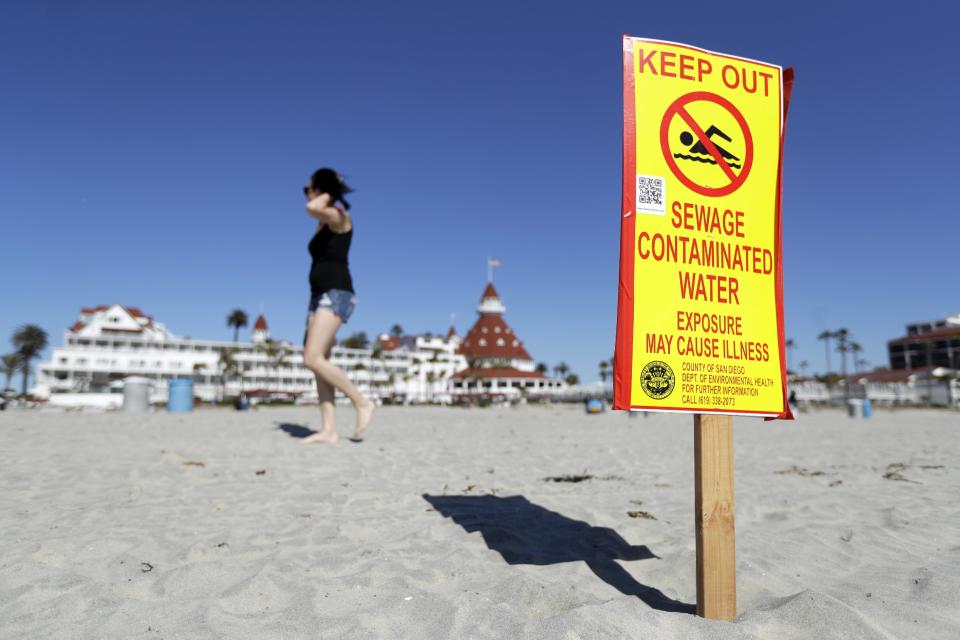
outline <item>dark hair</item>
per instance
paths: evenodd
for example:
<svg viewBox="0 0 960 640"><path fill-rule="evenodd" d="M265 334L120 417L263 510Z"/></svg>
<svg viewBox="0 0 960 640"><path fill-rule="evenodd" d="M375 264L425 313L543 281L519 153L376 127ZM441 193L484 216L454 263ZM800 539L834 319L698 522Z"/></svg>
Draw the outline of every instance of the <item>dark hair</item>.
<svg viewBox="0 0 960 640"><path fill-rule="evenodd" d="M345 195L353 191L345 182L341 176L332 169L328 168L321 168L313 173L310 179L310 188L330 195L332 202L341 202L345 209L350 209L350 205L344 198Z"/></svg>

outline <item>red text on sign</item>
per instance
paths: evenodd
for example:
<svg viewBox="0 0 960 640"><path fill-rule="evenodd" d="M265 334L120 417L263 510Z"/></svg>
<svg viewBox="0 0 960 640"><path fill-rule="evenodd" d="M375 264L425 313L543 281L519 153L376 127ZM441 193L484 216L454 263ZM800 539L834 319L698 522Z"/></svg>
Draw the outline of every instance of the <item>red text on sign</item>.
<svg viewBox="0 0 960 640"><path fill-rule="evenodd" d="M712 65L709 60L690 55L654 50L645 53L643 49L638 50L638 72L656 75L693 81L702 82L704 77L712 72Z"/></svg>
<svg viewBox="0 0 960 640"><path fill-rule="evenodd" d="M761 72L755 69L749 70L744 67L737 67L730 64L725 64L721 69L721 78L725 86L731 89L735 89L742 88L746 93L753 94L758 92L759 78L762 78L762 91L764 96L769 96L769 84L774 75L767 72Z"/></svg>
<svg viewBox="0 0 960 640"><path fill-rule="evenodd" d="M678 272L681 296L687 299L711 302L739 304L739 281L734 277L709 274L702 274L682 271Z"/></svg>
<svg viewBox="0 0 960 640"><path fill-rule="evenodd" d="M698 205L687 202L682 204L675 200L672 204L672 227L679 229L705 231L709 233L718 233L743 238L744 212L727 209L721 213L718 207L706 205Z"/></svg>
<svg viewBox="0 0 960 640"><path fill-rule="evenodd" d="M677 310L677 331L683 331L713 333L735 335L742 335L742 317L722 314L697 312Z"/></svg>

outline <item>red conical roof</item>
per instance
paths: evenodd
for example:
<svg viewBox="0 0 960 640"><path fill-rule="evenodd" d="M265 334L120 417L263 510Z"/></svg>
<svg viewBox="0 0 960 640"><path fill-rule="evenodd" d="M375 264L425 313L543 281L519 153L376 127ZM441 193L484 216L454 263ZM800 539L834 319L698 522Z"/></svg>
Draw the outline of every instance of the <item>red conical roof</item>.
<svg viewBox="0 0 960 640"><path fill-rule="evenodd" d="M485 312L482 303L477 321L466 334L457 352L468 358L476 358L482 360L533 360L522 343L503 318L502 313L498 311L490 313ZM491 283L488 283L480 300L494 298L499 302L495 305L501 309L499 296Z"/></svg>
<svg viewBox="0 0 960 640"><path fill-rule="evenodd" d="M264 315L261 313L258 317L253 328L254 331L267 331L268 327Z"/></svg>
<svg viewBox="0 0 960 640"><path fill-rule="evenodd" d="M486 287L481 297L481 301L486 298L500 298L492 283L493 282L489 282Z"/></svg>

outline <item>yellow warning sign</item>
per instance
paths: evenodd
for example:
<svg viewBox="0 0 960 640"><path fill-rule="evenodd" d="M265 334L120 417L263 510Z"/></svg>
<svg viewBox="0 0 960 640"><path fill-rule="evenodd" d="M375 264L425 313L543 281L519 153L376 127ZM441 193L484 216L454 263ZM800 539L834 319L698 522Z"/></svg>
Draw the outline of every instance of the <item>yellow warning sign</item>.
<svg viewBox="0 0 960 640"><path fill-rule="evenodd" d="M624 36L624 142L620 282L614 387L616 408L721 413L790 417L785 388L780 200L782 136L792 77L778 66L661 41Z"/></svg>

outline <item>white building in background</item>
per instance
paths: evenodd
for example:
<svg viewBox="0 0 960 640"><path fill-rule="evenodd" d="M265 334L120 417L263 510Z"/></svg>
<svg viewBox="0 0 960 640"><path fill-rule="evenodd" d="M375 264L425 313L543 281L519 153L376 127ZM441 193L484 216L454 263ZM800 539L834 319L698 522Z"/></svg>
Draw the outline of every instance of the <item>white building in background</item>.
<svg viewBox="0 0 960 640"><path fill-rule="evenodd" d="M137 308L114 304L82 309L77 321L64 332L63 346L54 348L51 360L40 365L34 395L109 393L121 392L124 379L133 375L153 381L153 401L165 399L169 380L192 379L195 396L203 400L237 396L241 391L252 397L290 397L316 401L315 377L303 364L303 347L288 341L272 340L263 313L256 319L249 342L208 341L176 336L161 323ZM366 396L408 403L434 402L449 403L461 396L492 395L512 397L561 391L566 384L535 371L534 362L503 317L505 307L489 283L478 308L479 318L463 340L452 326L447 333L400 336L380 335L371 348L349 348L339 344L332 349L331 359Z"/></svg>
<svg viewBox="0 0 960 640"><path fill-rule="evenodd" d="M451 383L456 373L467 368L467 359L457 351L460 345L460 339L456 332L455 328L451 326L446 336L428 334L409 336L391 336L387 334L381 334L378 339L378 348L384 358L407 358L409 362L408 370L400 374L394 374L393 391L394 396L406 402L432 402L450 403L454 399L450 391Z"/></svg>
<svg viewBox="0 0 960 640"><path fill-rule="evenodd" d="M51 360L40 365L36 390L57 393L111 392L122 389L122 380L129 376L144 377L154 382L155 397L165 397L168 380L182 378L193 379L195 395L204 400L237 395L242 391L251 396L290 396L316 400L315 376L303 366L303 347L286 341L270 341L268 326L262 314L256 320L250 342L207 341L173 335L164 325L136 308L115 304L82 309L78 321L64 332L63 346L53 349ZM445 382L458 370L466 367L465 360L455 354L450 339L416 337L410 349L355 349L337 345L332 350L331 359L366 396L373 397L396 397L427 401L449 400ZM232 376L224 369L223 352L230 353L237 366Z"/></svg>

